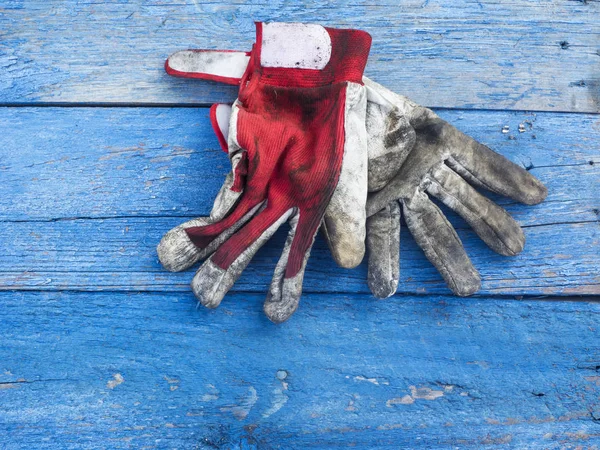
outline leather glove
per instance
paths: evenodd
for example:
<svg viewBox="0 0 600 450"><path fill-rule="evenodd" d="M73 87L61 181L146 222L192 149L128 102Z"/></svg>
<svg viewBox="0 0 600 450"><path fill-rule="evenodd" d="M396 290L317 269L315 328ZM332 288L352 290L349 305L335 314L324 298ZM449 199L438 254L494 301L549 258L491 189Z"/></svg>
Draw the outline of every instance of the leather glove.
<svg viewBox="0 0 600 450"><path fill-rule="evenodd" d="M370 36L363 31L325 28L317 25L273 23L257 23L256 43L243 75L238 98L233 106L229 128L228 147L232 170L218 196L210 219L191 221L167 233L158 247L159 259L168 270L183 270L199 259L208 257L192 280L192 289L202 304L208 307L217 307L255 253L285 221L289 221L291 229L281 257L277 265L264 307L265 313L274 322L283 322L298 308L305 266L317 231L328 208L328 226L336 229L344 243L335 248L348 249L348 265L358 265L364 252L366 184L366 93L361 81L371 42ZM192 243L198 249L190 252ZM342 261L346 255L338 255Z"/></svg>
<svg viewBox="0 0 600 450"><path fill-rule="evenodd" d="M368 141L368 188L371 193L368 205L367 246L369 253L369 286L375 297L384 298L396 293L399 277L399 249L401 208L410 231L419 245L455 294L463 296L472 294L480 288L480 277L467 255L458 236L439 208L429 199L429 195L436 197L464 218L490 248L503 255L515 255L522 251L525 239L521 228L504 209L482 196L467 183L504 195L527 204L537 204L547 196L547 190L538 180L522 168L457 130L432 112L364 77L368 100L366 122ZM165 70L172 75L190 78L208 79L237 85L251 54L246 52L205 50L186 50L174 54L167 61Z"/></svg>

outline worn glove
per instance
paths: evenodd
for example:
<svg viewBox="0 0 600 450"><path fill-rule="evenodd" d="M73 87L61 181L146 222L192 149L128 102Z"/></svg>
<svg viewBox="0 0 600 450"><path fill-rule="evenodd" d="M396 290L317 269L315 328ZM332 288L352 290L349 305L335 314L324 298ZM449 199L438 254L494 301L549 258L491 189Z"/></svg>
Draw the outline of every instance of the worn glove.
<svg viewBox="0 0 600 450"><path fill-rule="evenodd" d="M442 212L428 197L433 196L464 218L484 242L497 253L508 256L515 255L522 251L525 241L523 232L516 221L501 207L480 194L467 183L500 194L529 205L540 203L547 196L547 190L543 184L524 169L467 136L440 118L429 109L417 105L405 97L395 94L372 81L364 79L370 95L378 94L380 104L388 103L391 111L400 111L412 129L415 141L414 146L393 178L384 182L385 186L370 195L367 206L367 246L369 253L369 285L374 294L381 298L392 295L396 291L399 275L400 204L408 228L418 244L455 294L462 296L474 294L480 287L480 276L467 255L457 234ZM386 140L387 136L381 135L380 140ZM396 143L404 145L403 138Z"/></svg>
<svg viewBox="0 0 600 450"><path fill-rule="evenodd" d="M363 31L325 28L317 25L273 23L257 23L256 43L243 75L238 98L233 106L229 128L228 147L232 170L218 196L210 219L197 219L174 229L165 235L158 248L159 259L168 270L183 270L199 259L211 256L199 269L192 282L193 291L203 305L216 308L258 249L288 220L291 228L281 258L278 262L264 307L266 315L274 322L283 322L297 309L305 267L317 231L328 208L328 227L334 228L342 241L336 248L349 250L337 257L349 266L359 264L364 251L366 184L366 93L361 81L371 42L370 36ZM191 243L200 251L190 251Z"/></svg>
<svg viewBox="0 0 600 450"><path fill-rule="evenodd" d="M428 194L436 197L463 217L492 249L503 255L516 255L523 249L524 237L522 230L504 209L479 194L465 181L528 204L540 203L547 194L546 188L528 172L452 127L432 112L364 77L368 100L366 122L368 141L368 188L372 193L368 204L367 245L369 253L369 286L375 297L384 298L396 293L399 277L399 252L401 205L410 231L428 258L442 275L451 290L458 295L470 295L480 288L480 277L467 255L458 236L439 208L428 199ZM185 50L172 55L167 62L166 69L172 75L190 78L210 79L236 85L252 53L245 52L204 50Z"/></svg>

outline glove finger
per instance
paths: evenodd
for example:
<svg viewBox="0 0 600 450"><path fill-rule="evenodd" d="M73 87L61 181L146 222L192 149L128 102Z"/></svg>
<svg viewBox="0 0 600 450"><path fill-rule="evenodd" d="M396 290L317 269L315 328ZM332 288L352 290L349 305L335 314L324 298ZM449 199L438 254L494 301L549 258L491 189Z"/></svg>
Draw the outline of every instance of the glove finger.
<svg viewBox="0 0 600 450"><path fill-rule="evenodd" d="M365 251L365 235L366 207L368 184L367 134L365 124L367 101L365 91L362 87L354 84L349 84L347 91L347 103L344 126L345 132L344 155L338 182L325 213L323 224L324 233L334 259L339 266L346 268L354 268L362 261Z"/></svg>
<svg viewBox="0 0 600 450"><path fill-rule="evenodd" d="M480 278L479 274L472 264L457 234L442 212L423 192L417 191L412 199L403 203L403 212L408 227L416 242L423 250L426 256L441 274L450 289L459 296L467 296L476 292L480 287Z"/></svg>
<svg viewBox="0 0 600 450"><path fill-rule="evenodd" d="M514 256L522 251L525 243L525 238L522 230L518 224L504 209L480 194L457 174L444 164L440 164L430 175L427 192L433 195L464 218L486 244L497 253L507 256Z"/></svg>
<svg viewBox="0 0 600 450"><path fill-rule="evenodd" d="M282 254L276 266L270 287L263 308L267 317L274 323L280 323L285 321L297 310L302 292L302 284L306 266L318 228L318 220L312 220L301 217L297 211L290 219L290 228Z"/></svg>
<svg viewBox="0 0 600 450"><path fill-rule="evenodd" d="M211 257L198 270L191 283L192 289L201 304L209 308L215 308L220 304L223 298L240 276L254 255L289 217L293 213L291 209L282 214L278 214L274 209L267 207L258 214L244 227L225 241Z"/></svg>
<svg viewBox="0 0 600 450"><path fill-rule="evenodd" d="M486 146L465 135L447 123L444 139L450 146L451 157L447 159L447 164L456 172L472 184L511 198L522 203L530 205L539 203L547 197L547 188L536 178L523 168L490 149Z"/></svg>
<svg viewBox="0 0 600 450"><path fill-rule="evenodd" d="M237 51L215 50L183 50L175 53L168 57L165 63L165 69L168 74L176 77L191 78L209 80L235 85L239 84L248 64L250 57L247 52Z"/></svg>
<svg viewBox="0 0 600 450"><path fill-rule="evenodd" d="M211 120L214 129L220 141L224 140L228 141L223 150L228 152L231 162L232 168L218 194L216 198L210 215L214 222L220 220L226 216L237 202L244 190L245 186L245 178L248 168L248 159L247 152L242 150L234 139L228 140L230 123L233 122L233 130L236 131L237 109L230 108L226 105L211 106Z"/></svg>
<svg viewBox="0 0 600 450"><path fill-rule="evenodd" d="M237 190L232 189L236 180L235 171L235 167L226 177L225 181L218 193L216 197L210 214L211 222L215 222L224 218L233 208L243 192L243 189ZM237 161L233 160L234 167L237 165ZM239 159L236 155L235 159Z"/></svg>
<svg viewBox="0 0 600 450"><path fill-rule="evenodd" d="M199 260L203 259L214 251L214 245L209 249L200 249L189 238L186 229L198 227L203 227L221 220L228 214L237 202L243 191L242 183L236 183L240 186L235 190L233 189L236 178L236 169L243 161L244 152L236 151L239 149L234 147L231 156L232 169L227 175L225 181L216 197L209 217L191 220L169 231L161 240L157 248L159 259L162 265L169 271L181 271L187 269ZM231 113L232 109L227 105L216 104L211 107L210 117L215 131L224 150L228 150L226 144ZM246 222L259 206L257 206L222 234L222 239L216 239L217 243L226 239L242 225Z"/></svg>
<svg viewBox="0 0 600 450"><path fill-rule="evenodd" d="M260 206L265 201L257 200L255 196L247 195L242 197L240 201L230 214L220 220L211 223L205 226L188 228L185 230L192 242L200 248L207 248L215 239L249 215L250 211Z"/></svg>
<svg viewBox="0 0 600 450"><path fill-rule="evenodd" d="M201 258L202 250L195 246L189 238L186 232L186 228L204 226L211 223L210 218L198 218L186 222L168 231L163 237L157 247L157 251L160 262L167 271L176 272L187 269Z"/></svg>
<svg viewBox="0 0 600 450"><path fill-rule="evenodd" d="M393 201L385 208L366 220L367 234L366 243L368 254L368 282L370 289L374 296L381 299L389 297L396 292L399 280L400 260L400 245L401 213L400 206L397 201Z"/></svg>
<svg viewBox="0 0 600 450"><path fill-rule="evenodd" d="M190 238L186 230L192 228L204 227L215 222L214 217L193 219L174 228L165 234L157 247L158 258L165 269L174 272L186 270L198 261L205 258L214 252L216 248L220 245L232 235L258 211L264 204L259 204L253 208L237 222L232 226L228 228L215 239L206 248L200 248L195 245Z"/></svg>

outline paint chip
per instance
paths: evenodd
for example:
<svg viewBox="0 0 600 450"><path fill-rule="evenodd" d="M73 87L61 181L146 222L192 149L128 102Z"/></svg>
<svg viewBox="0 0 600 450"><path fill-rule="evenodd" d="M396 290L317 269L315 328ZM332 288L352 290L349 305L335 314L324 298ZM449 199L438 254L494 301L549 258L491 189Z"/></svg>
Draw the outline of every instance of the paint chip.
<svg viewBox="0 0 600 450"><path fill-rule="evenodd" d="M386 404L387 407L391 407L396 404L403 404L405 405L414 403L414 399L409 395L404 395L406 396L393 398L387 401Z"/></svg>
<svg viewBox="0 0 600 450"><path fill-rule="evenodd" d="M262 414L262 418L266 418L277 412L286 404L289 399L288 395L284 392L288 390L288 382L282 381L287 378L288 374L286 370L278 370L276 373L276 377L279 381L281 383L281 387L275 387L272 392L273 396L270 407Z"/></svg>
<svg viewBox="0 0 600 450"><path fill-rule="evenodd" d="M239 404L235 405L232 405L220 408L221 411L224 412L230 411L234 416L238 420L244 420L248 415L250 411L258 399L257 391L254 387L250 386L247 391L246 395L239 399Z"/></svg>
<svg viewBox="0 0 600 450"><path fill-rule="evenodd" d="M125 381L123 377L120 373L117 373L113 375L113 379L107 382L107 386L109 389L113 389Z"/></svg>
<svg viewBox="0 0 600 450"><path fill-rule="evenodd" d="M391 407L397 404L402 404L406 405L414 403L416 399L430 400L434 400L440 397L444 396L443 391L433 390L427 387L422 387L418 388L414 386L409 386L411 393L410 395L406 395L400 398L400 397L393 398L385 402L387 407Z"/></svg>
<svg viewBox="0 0 600 450"><path fill-rule="evenodd" d="M443 391L433 390L427 387L417 388L414 386L410 386L411 394L412 398L417 399L434 400L444 395Z"/></svg>
<svg viewBox="0 0 600 450"><path fill-rule="evenodd" d="M354 379L358 381L364 381L377 385L379 385L379 383L377 379L375 378L369 378L362 376L355 376Z"/></svg>

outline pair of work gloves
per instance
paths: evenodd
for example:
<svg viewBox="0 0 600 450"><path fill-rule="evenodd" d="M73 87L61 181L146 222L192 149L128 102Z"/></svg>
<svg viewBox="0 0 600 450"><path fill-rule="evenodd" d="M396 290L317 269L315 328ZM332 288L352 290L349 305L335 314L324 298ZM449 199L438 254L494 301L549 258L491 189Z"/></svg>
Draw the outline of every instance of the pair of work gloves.
<svg viewBox="0 0 600 450"><path fill-rule="evenodd" d="M503 255L517 255L524 247L525 238L519 225L504 209L477 192L473 186L501 194L530 205L543 201L548 190L527 171L459 131L430 111L362 76L371 46L371 36L364 31L328 28L313 24L285 23L256 23L256 41L251 51L182 50L167 58L166 71L173 76L211 80L240 85L238 98L232 106L213 105L210 120L233 166L216 198L210 217L193 219L167 232L158 246L158 256L166 270L183 271L202 259L206 259L192 280L192 289L202 305L212 308L217 307L258 250L285 221L291 225L281 258L276 266L263 311L275 323L286 321L298 307L306 264L318 229L322 229L336 263L349 269L359 264L368 250L368 285L375 296L382 299L395 293L399 282L399 248L401 215L415 240L455 294L465 297L478 291L481 281L455 230L431 198L436 198L463 217L489 247Z"/></svg>

